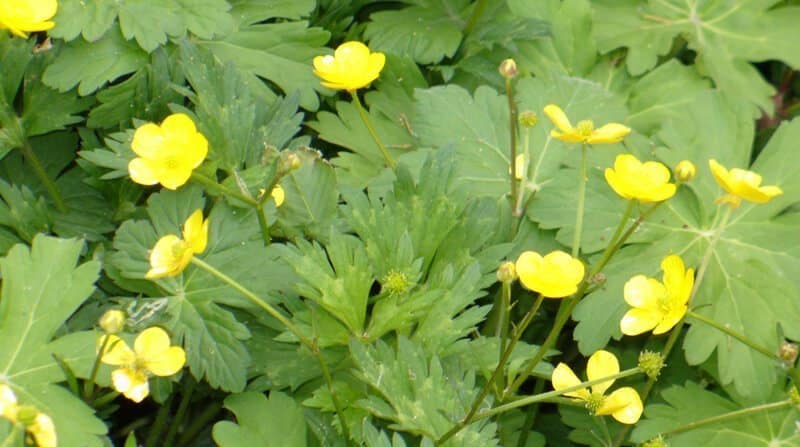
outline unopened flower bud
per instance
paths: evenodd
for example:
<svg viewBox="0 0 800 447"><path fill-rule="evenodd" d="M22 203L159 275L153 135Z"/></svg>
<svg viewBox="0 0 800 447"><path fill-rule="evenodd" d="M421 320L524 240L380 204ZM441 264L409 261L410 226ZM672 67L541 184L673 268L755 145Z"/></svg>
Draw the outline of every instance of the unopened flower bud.
<svg viewBox="0 0 800 447"><path fill-rule="evenodd" d="M299 157L296 153L287 151L281 154L281 159L279 167L279 173L281 176L285 175L290 172L297 169L301 166L301 161Z"/></svg>
<svg viewBox="0 0 800 447"><path fill-rule="evenodd" d="M607 275L601 272L596 274L590 279L591 284L600 285L604 284L607 280Z"/></svg>
<svg viewBox="0 0 800 447"><path fill-rule="evenodd" d="M519 121L520 125L524 127L531 128L535 126L538 122L538 116L534 111L526 110L519 113Z"/></svg>
<svg viewBox="0 0 800 447"><path fill-rule="evenodd" d="M662 436L659 435L658 437L649 440L642 444L641 447L669 447L669 444L664 440Z"/></svg>
<svg viewBox="0 0 800 447"><path fill-rule="evenodd" d="M499 267L497 271L497 278L499 282L506 283L510 283L517 279L517 275L515 265L513 262L507 261L502 263Z"/></svg>
<svg viewBox="0 0 800 447"><path fill-rule="evenodd" d="M661 370L665 366L663 357L660 353L647 350L645 350L640 353L638 361L638 366L650 379L656 379L659 375Z"/></svg>
<svg viewBox="0 0 800 447"><path fill-rule="evenodd" d="M691 161L687 160L681 160L675 167L674 171L675 177L678 181L683 182L687 182L692 180L696 175L696 167Z"/></svg>
<svg viewBox="0 0 800 447"><path fill-rule="evenodd" d="M790 366L794 365L797 359L800 352L800 349L797 344L788 341L784 341L779 348L778 354L781 360L786 364Z"/></svg>
<svg viewBox="0 0 800 447"><path fill-rule="evenodd" d="M105 312L98 321L99 325L106 334L115 334L119 332L123 329L127 318L125 313L121 310L113 309Z"/></svg>
<svg viewBox="0 0 800 447"><path fill-rule="evenodd" d="M509 58L502 61L498 69L500 73L504 78L509 79L514 78L517 74L517 67L516 63L513 59Z"/></svg>

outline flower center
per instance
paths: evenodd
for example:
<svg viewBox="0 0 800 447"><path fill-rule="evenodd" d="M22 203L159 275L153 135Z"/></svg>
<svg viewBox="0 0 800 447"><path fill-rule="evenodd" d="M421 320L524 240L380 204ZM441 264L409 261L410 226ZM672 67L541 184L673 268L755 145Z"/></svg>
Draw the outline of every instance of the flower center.
<svg viewBox="0 0 800 447"><path fill-rule="evenodd" d="M583 120L577 123L576 129L581 136L586 137L590 137L594 129L593 120Z"/></svg>
<svg viewBox="0 0 800 447"><path fill-rule="evenodd" d="M599 393L592 393L586 400L585 407L593 414L597 412L602 406L605 400L605 396Z"/></svg>
<svg viewBox="0 0 800 447"><path fill-rule="evenodd" d="M173 158L168 158L164 160L164 166L169 170L177 170L180 165L179 161L177 159Z"/></svg>

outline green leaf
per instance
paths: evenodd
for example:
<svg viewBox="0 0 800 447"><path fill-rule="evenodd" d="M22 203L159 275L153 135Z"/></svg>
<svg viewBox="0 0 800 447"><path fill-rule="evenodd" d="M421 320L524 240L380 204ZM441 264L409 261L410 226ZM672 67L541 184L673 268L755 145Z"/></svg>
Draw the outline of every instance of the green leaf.
<svg viewBox="0 0 800 447"><path fill-rule="evenodd" d="M410 0L403 2L410 6L402 9L376 12L370 15L370 20L364 32L364 37L369 43L371 49L410 57L420 64L438 63L445 57L452 57L458 48L462 38L462 29L467 10L471 6L467 0Z"/></svg>
<svg viewBox="0 0 800 447"><path fill-rule="evenodd" d="M474 375L450 364L441 362L436 356L430 357L422 347L401 336L399 336L396 350L381 340L373 346L367 346L354 339L350 344L351 354L358 369L357 374L359 378L373 388L379 394L374 394L356 404L380 418L390 420L394 429L413 433L437 440L466 415L469 403L473 401L478 391L475 387ZM466 446L497 446L499 441L495 438L496 424L479 421L469 425L442 445L446 447Z"/></svg>
<svg viewBox="0 0 800 447"><path fill-rule="evenodd" d="M740 446L745 447L780 445L795 445L797 441L796 421L799 415L797 409L789 406L779 409L760 412L707 425L668 437L669 446L678 447L691 447L701 445L712 447ZM645 418L638 423L632 432L631 439L636 442L643 442L658 435L700 420L742 409L738 405L692 382L688 382L683 386L673 386L662 393L665 403L647 405L645 412Z"/></svg>
<svg viewBox="0 0 800 447"><path fill-rule="evenodd" d="M197 45L210 49L221 62L232 64L256 81L256 76L269 80L288 95L299 90L301 106L308 110L317 110L319 103L316 92L323 90L312 70L312 57L325 53L326 49L322 46L329 40L329 32L317 27L309 28L307 23L302 21L294 21L270 23L254 23L262 19L244 17L233 32L218 40L200 40Z"/></svg>
<svg viewBox="0 0 800 447"><path fill-rule="evenodd" d="M45 84L62 92L69 90L77 85L79 95L89 95L105 84L122 76L136 71L147 64L147 54L136 45L126 40L122 35L118 27L114 27L98 41L90 43L82 39L75 40L64 45L54 62L48 66L44 73L43 80Z"/></svg>
<svg viewBox="0 0 800 447"><path fill-rule="evenodd" d="M649 0L644 4L636 0L603 0L594 3L595 13L595 33L600 51L605 52L621 47L629 49L626 61L628 70L636 76L655 66L660 56L665 56L672 47L674 38L679 35L686 39L689 48L697 53L697 68L712 79L718 88L731 97L743 97L749 105L751 116L760 117L759 109L772 113L773 107L770 97L775 91L750 63L774 59L782 61L793 67L800 67L800 57L790 43L800 39L800 30L795 25L800 18L800 8L793 7L771 8L777 2L765 0L742 3L731 0L708 3L693 3L680 0Z"/></svg>
<svg viewBox="0 0 800 447"><path fill-rule="evenodd" d="M213 428L213 438L219 447L233 447L245 445L257 445L265 447L307 447L307 434L306 421L301 407L289 396L280 392L272 391L268 398L261 393L247 392L228 396L225 400L225 408L233 412L239 424L228 421L217 422Z"/></svg>
<svg viewBox="0 0 800 447"><path fill-rule="evenodd" d="M285 192L285 202L278 208L276 232L280 235L289 239L294 239L303 236L316 240L326 240L331 226L336 224L338 217L338 202L337 177L333 167L316 154L306 153L311 159L303 162L301 167L282 179L281 185Z"/></svg>
<svg viewBox="0 0 800 447"><path fill-rule="evenodd" d="M32 248L16 244L0 262L0 272L3 278L0 310L0 373L22 404L32 405L53 418L60 445L68 447L101 446L106 427L93 413L92 409L57 383L65 380L63 373L51 355L56 354L84 378L95 357L96 334L78 332L53 340L57 330L64 322L91 294L100 268L99 263L92 261L77 266L83 243L79 241L58 239L40 235L33 240Z"/></svg>

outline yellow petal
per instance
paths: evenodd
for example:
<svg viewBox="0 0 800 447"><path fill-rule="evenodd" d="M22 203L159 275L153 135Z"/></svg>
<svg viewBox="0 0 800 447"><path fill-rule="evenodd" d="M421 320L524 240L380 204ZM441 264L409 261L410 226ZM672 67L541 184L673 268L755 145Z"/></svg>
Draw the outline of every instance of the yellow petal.
<svg viewBox="0 0 800 447"><path fill-rule="evenodd" d="M575 386L581 383L581 382L570 367L563 363L559 363L553 371L551 378L552 385L555 390L561 390ZM587 389L583 388L572 392L565 393L564 395L581 399L589 399L589 393Z"/></svg>
<svg viewBox="0 0 800 447"><path fill-rule="evenodd" d="M283 188L279 185L275 185L271 193L271 195L274 200L276 207L280 207L284 203L285 197L285 192Z"/></svg>
<svg viewBox="0 0 800 447"><path fill-rule="evenodd" d="M149 385L145 374L130 368L121 368L112 372L112 384L115 390L121 393L127 398L137 403L141 402L149 393Z"/></svg>
<svg viewBox="0 0 800 447"><path fill-rule="evenodd" d="M159 160L159 165L154 167L160 183L164 187L171 190L175 190L186 183L191 176L194 167L190 158L185 156L187 154L183 154L178 158L171 158L167 160Z"/></svg>
<svg viewBox="0 0 800 447"><path fill-rule="evenodd" d="M617 194L624 198L630 200L635 198L629 193L629 189L628 185L621 176L618 175L617 171L610 168L606 168L604 174L607 182Z"/></svg>
<svg viewBox="0 0 800 447"><path fill-rule="evenodd" d="M604 399L603 404L595 413L597 415L610 415L618 421L624 424L634 424L640 419L643 409L643 405L640 397L637 391L630 387L623 387L613 392Z"/></svg>
<svg viewBox="0 0 800 447"><path fill-rule="evenodd" d="M644 275L637 275L626 282L624 286L624 299L632 307L651 310L655 310L659 307L659 302L666 298L667 294L666 288L658 281L654 279L645 277Z"/></svg>
<svg viewBox="0 0 800 447"><path fill-rule="evenodd" d="M198 209L192 213L189 218L185 222L183 228L183 236L185 241L189 246L194 254L198 254L204 252L207 246L209 221L203 219L202 209Z"/></svg>
<svg viewBox="0 0 800 447"><path fill-rule="evenodd" d="M618 361L615 355L605 350L599 350L589 358L587 366L587 375L589 380L594 380L613 375L618 374L620 370ZM613 384L614 380L610 380L593 385L591 389L593 393L602 394Z"/></svg>
<svg viewBox="0 0 800 447"><path fill-rule="evenodd" d="M115 335L103 335L98 341L98 345L97 349L99 350L107 336L108 340L105 344L106 346L100 360L106 364L116 366L133 364L136 358L135 354L130 348L125 341Z"/></svg>
<svg viewBox="0 0 800 447"><path fill-rule="evenodd" d="M525 171L527 163L527 157L523 154L518 154L515 159L515 166L514 166L516 173L516 180L520 180L524 179L527 173Z"/></svg>
<svg viewBox="0 0 800 447"><path fill-rule="evenodd" d="M558 105L550 104L544 107L544 113L553 123L557 128L565 134L569 134L574 133L574 129L568 118L562 109ZM553 136L558 138L555 134Z"/></svg>
<svg viewBox="0 0 800 447"><path fill-rule="evenodd" d="M633 336L638 335L651 330L658 326L663 320L663 313L647 309L630 309L623 317L620 322L620 329L623 334Z"/></svg>
<svg viewBox="0 0 800 447"><path fill-rule="evenodd" d="M167 235L158 240L156 244L151 251L150 256L150 262L151 268L144 277L148 279L154 279L169 276L175 276L181 273L186 267L192 259L192 250L186 242L174 235Z"/></svg>
<svg viewBox="0 0 800 447"><path fill-rule="evenodd" d="M194 134L197 130L193 120L188 115L181 113L176 113L167 117L161 124L161 128L165 134L187 135Z"/></svg>
<svg viewBox="0 0 800 447"><path fill-rule="evenodd" d="M156 173L151 164L151 162L143 158L134 158L129 162L128 167L129 174L132 181L138 184L150 186L159 183Z"/></svg>
<svg viewBox="0 0 800 447"><path fill-rule="evenodd" d="M146 329L138 335L134 343L134 350L137 358L141 360L147 360L158 355L170 348L170 338L166 331L159 327L155 326Z"/></svg>
<svg viewBox="0 0 800 447"><path fill-rule="evenodd" d="M27 37L27 32L42 31L50 29L54 26L54 22L48 20L56 14L57 8L57 4L56 0L5 0L0 2L0 28L7 28L14 34L21 37Z"/></svg>
<svg viewBox="0 0 800 447"><path fill-rule="evenodd" d="M147 123L137 128L135 132L131 145L131 149L140 157L148 159L156 158L165 140L165 135L161 128L157 124L151 123Z"/></svg>
<svg viewBox="0 0 800 447"><path fill-rule="evenodd" d="M732 179L728 171L724 166L720 164L712 158L709 162L709 166L711 170L712 174L719 185L725 190L730 193L733 193L734 187L732 183Z"/></svg>
<svg viewBox="0 0 800 447"><path fill-rule="evenodd" d="M144 366L154 375L163 377L173 375L182 369L186 361L185 351L180 346L172 346L159 354L148 358Z"/></svg>
<svg viewBox="0 0 800 447"><path fill-rule="evenodd" d="M592 144L599 144L616 143L622 141L631 131L631 129L621 124L615 123L609 123L593 131L591 135L587 140L587 143Z"/></svg>
<svg viewBox="0 0 800 447"><path fill-rule="evenodd" d="M0 384L0 416L4 416L10 419L11 412L16 413L15 409L17 405L17 399L14 392L9 386L4 384Z"/></svg>
<svg viewBox="0 0 800 447"><path fill-rule="evenodd" d="M38 447L57 447L57 437L54 423L50 417L43 413L37 414L33 424L32 424L27 427L27 431L32 435Z"/></svg>
<svg viewBox="0 0 800 447"><path fill-rule="evenodd" d="M561 298L569 296L577 291L578 284L582 281L584 274L584 266L580 261L561 251L554 251L543 257L532 251L522 252L516 263L516 267L521 283L527 288L539 293L548 298Z"/></svg>
<svg viewBox="0 0 800 447"><path fill-rule="evenodd" d="M686 303L671 305L669 311L663 315L662 320L658 323L653 330L653 335L659 335L667 332L673 328L683 317L686 313L688 309Z"/></svg>

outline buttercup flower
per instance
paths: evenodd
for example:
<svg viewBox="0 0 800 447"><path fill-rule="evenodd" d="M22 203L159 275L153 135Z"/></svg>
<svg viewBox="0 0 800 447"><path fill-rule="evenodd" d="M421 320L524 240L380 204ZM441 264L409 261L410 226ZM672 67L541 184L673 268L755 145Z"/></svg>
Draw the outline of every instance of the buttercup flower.
<svg viewBox="0 0 800 447"><path fill-rule="evenodd" d="M54 424L51 418L47 415L40 412L35 416L33 423L27 426L26 429L31 435L39 447L57 447L57 437Z"/></svg>
<svg viewBox="0 0 800 447"><path fill-rule="evenodd" d="M198 167L206 157L208 150L208 143L205 137L198 132L193 121L185 114L178 113L169 116L159 125L152 123L148 123L141 126L135 132L131 147L138 156L129 163L128 168L131 179L135 182L144 185L153 185L159 183L168 189L175 190L188 181L194 168Z"/></svg>
<svg viewBox="0 0 800 447"><path fill-rule="evenodd" d="M778 186L761 186L762 177L756 173L751 171L735 168L729 171L722 165L713 159L709 161L709 166L716 181L728 194L719 200L723 203L730 203L734 208L739 206L742 199L756 203L767 203L773 198L784 193Z"/></svg>
<svg viewBox="0 0 800 447"><path fill-rule="evenodd" d="M164 377L177 373L185 363L185 351L179 346L170 346L170 339L166 331L158 327L151 327L139 334L135 340L133 350L121 339L115 335L105 335L99 339L99 347L105 343L106 347L102 354L101 361L106 364L120 367L112 372L112 384L116 390L135 402L141 402L149 393L148 377L152 375ZM107 343L104 337L109 337Z"/></svg>
<svg viewBox="0 0 800 447"><path fill-rule="evenodd" d="M551 104L544 107L544 112L558 129L551 130L551 136L566 142L576 143L595 144L616 143L621 141L630 133L631 129L619 123L609 123L595 130L593 121L589 120L581 120L574 128L563 110L556 105Z"/></svg>
<svg viewBox="0 0 800 447"><path fill-rule="evenodd" d="M665 333L674 327L686 313L687 305L694 283L694 270L685 268L683 260L678 255L670 255L663 259L661 266L663 273L663 283L653 278L648 278L643 275L638 275L630 279L624 286L624 299L632 308L623 317L620 323L621 331L627 335L637 335L652 330L655 335Z"/></svg>
<svg viewBox="0 0 800 447"><path fill-rule="evenodd" d="M0 2L0 28L8 29L13 34L23 38L27 37L29 32L44 31L48 30L54 27L55 23L49 20L57 13L57 0L4 0Z"/></svg>
<svg viewBox="0 0 800 447"><path fill-rule="evenodd" d="M171 234L159 239L151 251L150 256L150 270L146 273L145 278L152 279L175 276L182 272L191 261L193 255L204 252L207 246L209 221L203 219L202 210L198 209L187 219L183 226L183 239Z"/></svg>
<svg viewBox="0 0 800 447"><path fill-rule="evenodd" d="M521 254L516 262L516 270L521 283L527 288L539 293L548 298L560 298L569 296L576 292L578 285L584 278L584 267L581 261L562 251L554 251L543 257L534 251L526 251Z"/></svg>
<svg viewBox="0 0 800 447"><path fill-rule="evenodd" d="M608 183L618 195L629 200L638 200L645 203L663 201L673 196L676 191L676 184L669 183L670 173L668 168L661 163L652 161L642 163L635 156L628 154L621 154L616 157L614 167L605 169L605 177Z"/></svg>
<svg viewBox="0 0 800 447"><path fill-rule="evenodd" d="M385 54L378 52L371 53L367 46L360 42L350 41L342 44L335 50L334 55L317 56L313 60L314 73L322 80L321 84L326 87L338 90L345 90L352 92L366 86L379 77L381 71L385 63Z"/></svg>
<svg viewBox="0 0 800 447"><path fill-rule="evenodd" d="M588 409L596 416L610 415L619 422L626 424L633 424L637 422L642 414L643 406L637 391L630 387L619 388L606 397L605 392L610 388L615 380L610 380L591 385L591 391L584 388L563 394L585 402ZM590 381L617 374L620 372L618 360L612 353L604 350L596 351L589 359L587 366L587 376ZM554 389L559 390L579 385L581 382L570 367L563 363L559 363L552 373L551 381Z"/></svg>

